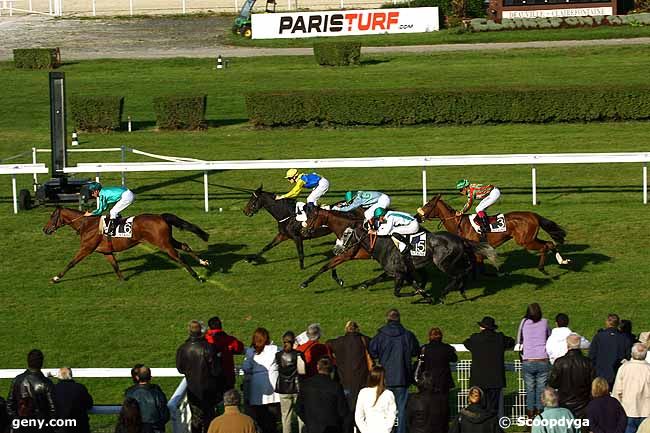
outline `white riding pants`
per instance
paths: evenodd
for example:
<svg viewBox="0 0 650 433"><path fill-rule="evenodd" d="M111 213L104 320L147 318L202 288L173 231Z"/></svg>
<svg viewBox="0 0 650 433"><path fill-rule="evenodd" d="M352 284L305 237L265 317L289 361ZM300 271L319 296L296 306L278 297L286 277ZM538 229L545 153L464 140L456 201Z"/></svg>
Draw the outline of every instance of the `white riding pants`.
<svg viewBox="0 0 650 433"><path fill-rule="evenodd" d="M312 191L307 198L307 203L312 203L316 205L318 200L328 191L329 187L329 181L325 178L321 178L318 184Z"/></svg>
<svg viewBox="0 0 650 433"><path fill-rule="evenodd" d="M134 202L135 196L132 191L127 189L122 195L120 200L113 206L109 213L111 220L115 218L125 209Z"/></svg>
<svg viewBox="0 0 650 433"><path fill-rule="evenodd" d="M418 232L420 228L419 222L416 220L412 220L409 224L405 225L397 226L393 229L392 233L398 233L404 235L408 237L409 235L414 234ZM403 252L406 247L406 245L401 241L397 239L398 243L399 252Z"/></svg>
<svg viewBox="0 0 650 433"><path fill-rule="evenodd" d="M378 208L389 209L391 202L390 197L383 193L378 199L376 203L372 205L366 210L364 212L364 219L367 221L374 217L374 211Z"/></svg>
<svg viewBox="0 0 650 433"><path fill-rule="evenodd" d="M490 206L494 204L500 197L500 193L499 189L495 187L490 193L488 196L481 200L481 201L476 207L476 212L484 211Z"/></svg>

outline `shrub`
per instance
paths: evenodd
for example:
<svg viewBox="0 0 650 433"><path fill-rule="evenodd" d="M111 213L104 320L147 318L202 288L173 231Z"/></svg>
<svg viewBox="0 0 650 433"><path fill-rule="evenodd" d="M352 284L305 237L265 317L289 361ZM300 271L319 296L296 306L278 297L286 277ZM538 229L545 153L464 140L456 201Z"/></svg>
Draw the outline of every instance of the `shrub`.
<svg viewBox="0 0 650 433"><path fill-rule="evenodd" d="M357 42L320 42L314 44L313 49L317 63L322 66L337 66L358 65L360 61L360 54L361 44Z"/></svg>
<svg viewBox="0 0 650 433"><path fill-rule="evenodd" d="M207 96L203 95L201 96L163 96L154 98L153 102L156 119L157 127L161 129L189 129L193 130L205 128L206 124L205 120L205 116L207 101Z"/></svg>
<svg viewBox="0 0 650 433"><path fill-rule="evenodd" d="M14 49L13 53L15 68L34 69L52 69L58 67L61 63L60 52L59 48L32 48L28 49Z"/></svg>
<svg viewBox="0 0 650 433"><path fill-rule="evenodd" d="M472 124L518 122L532 123L604 120L623 120L650 119L650 88L621 88L607 89L584 87L560 89L478 89L467 91L453 91L426 89L363 90L325 90L285 92L260 92L247 94L246 102L249 118L255 126L346 125L408 125L428 123L439 124Z"/></svg>
<svg viewBox="0 0 650 433"><path fill-rule="evenodd" d="M71 98L71 114L75 129L85 131L99 131L106 132L120 129L123 111L123 106L124 98L116 96L92 97L75 96Z"/></svg>
<svg viewBox="0 0 650 433"><path fill-rule="evenodd" d="M486 17L487 8L483 0L467 0L466 7L466 16L469 18L481 18Z"/></svg>

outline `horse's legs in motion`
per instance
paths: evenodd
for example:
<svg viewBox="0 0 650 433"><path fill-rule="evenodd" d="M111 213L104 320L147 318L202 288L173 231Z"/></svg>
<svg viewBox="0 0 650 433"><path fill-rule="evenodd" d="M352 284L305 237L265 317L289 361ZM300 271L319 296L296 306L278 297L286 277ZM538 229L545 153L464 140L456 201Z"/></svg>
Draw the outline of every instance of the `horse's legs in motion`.
<svg viewBox="0 0 650 433"><path fill-rule="evenodd" d="M204 282L204 280L192 269L190 265L186 263L173 246L171 242L165 241L161 243L155 245L163 251L167 253L170 258L184 267L190 274L195 279L200 282Z"/></svg>
<svg viewBox="0 0 650 433"><path fill-rule="evenodd" d="M175 249L180 249L185 252L198 261L200 265L206 267L210 266L209 260L201 259L199 255L194 252L187 243L177 241L175 238L171 238L172 244Z"/></svg>
<svg viewBox="0 0 650 433"><path fill-rule="evenodd" d="M117 262L115 257L113 253L106 253L105 252L104 257L111 265L119 280L124 280L124 277L120 270Z"/></svg>
<svg viewBox="0 0 650 433"><path fill-rule="evenodd" d="M359 288L364 289L366 289L378 283L385 281L386 281L391 278L390 277L386 272L382 273L376 277L362 282L359 286Z"/></svg>
<svg viewBox="0 0 650 433"><path fill-rule="evenodd" d="M394 295L397 297L408 297L413 296L417 293L414 292L410 293L401 293L402 288L404 283L404 275L397 273L395 277Z"/></svg>
<svg viewBox="0 0 650 433"><path fill-rule="evenodd" d="M303 239L302 237L298 235L298 236L294 238L294 240L296 247L299 259L299 265L301 270L304 270L304 248Z"/></svg>
<svg viewBox="0 0 650 433"><path fill-rule="evenodd" d="M62 271L51 279L52 282L55 283L59 282L60 280L65 274L68 271L78 263L93 252L97 245L93 245L92 248L87 247L79 250L75 256L66 266L63 271Z"/></svg>
<svg viewBox="0 0 650 433"><path fill-rule="evenodd" d="M273 248L285 240L289 239L288 235L280 232L276 234L273 240L266 245L260 252L252 256L250 256L246 259L249 263L258 261L264 253Z"/></svg>
<svg viewBox="0 0 650 433"><path fill-rule="evenodd" d="M340 264L347 261L352 259L354 256L347 254L343 254L336 256L332 259L326 264L321 267L316 273L311 276L300 285L301 288L305 288L318 277L318 276L327 271L334 268ZM338 280L337 283L340 284Z"/></svg>
<svg viewBox="0 0 650 433"><path fill-rule="evenodd" d="M341 287L345 286L344 285L344 280L338 277L338 274L336 269L332 269L331 274L332 279Z"/></svg>
<svg viewBox="0 0 650 433"><path fill-rule="evenodd" d="M546 255L549 251L553 251L555 249L555 245L551 242L543 241L537 238L525 244L524 247L529 250L534 251L538 251L540 256L538 266L538 270L545 274L547 274L544 268L545 263L546 259Z"/></svg>

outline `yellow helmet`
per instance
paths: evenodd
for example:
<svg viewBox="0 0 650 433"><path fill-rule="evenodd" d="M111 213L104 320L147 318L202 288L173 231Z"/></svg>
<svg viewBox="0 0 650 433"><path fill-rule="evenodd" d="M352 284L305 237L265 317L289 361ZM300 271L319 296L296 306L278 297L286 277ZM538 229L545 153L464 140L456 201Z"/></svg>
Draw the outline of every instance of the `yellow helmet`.
<svg viewBox="0 0 650 433"><path fill-rule="evenodd" d="M287 170L285 177L286 179L290 179L294 177L298 174L298 170L294 168L290 168L292 169Z"/></svg>

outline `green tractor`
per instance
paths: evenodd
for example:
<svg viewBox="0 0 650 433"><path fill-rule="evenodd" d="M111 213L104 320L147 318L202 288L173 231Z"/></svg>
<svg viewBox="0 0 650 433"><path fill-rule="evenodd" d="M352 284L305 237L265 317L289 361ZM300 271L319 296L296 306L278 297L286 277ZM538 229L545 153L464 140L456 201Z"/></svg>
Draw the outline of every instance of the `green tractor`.
<svg viewBox="0 0 650 433"><path fill-rule="evenodd" d="M241 9L239 15L235 20L232 27L233 34L238 34L249 39L252 37L252 30L251 21L252 9L257 0L246 0ZM274 13L276 6L276 0L266 0L266 4L265 11L268 13Z"/></svg>

